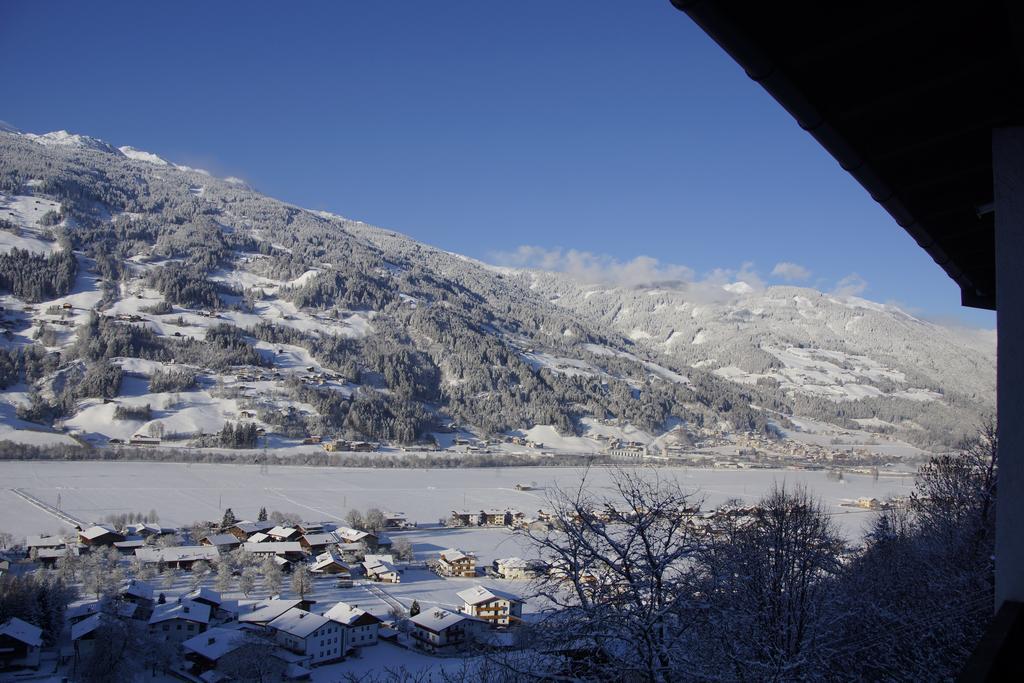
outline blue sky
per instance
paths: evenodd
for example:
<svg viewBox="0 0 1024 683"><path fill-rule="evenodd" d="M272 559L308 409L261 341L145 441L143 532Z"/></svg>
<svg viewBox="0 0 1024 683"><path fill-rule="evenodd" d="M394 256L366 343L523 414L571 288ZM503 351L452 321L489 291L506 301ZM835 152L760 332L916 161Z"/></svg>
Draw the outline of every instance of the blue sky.
<svg viewBox="0 0 1024 683"><path fill-rule="evenodd" d="M60 2L9 0L0 4L0 119L31 132L65 129L154 152L173 161L240 177L269 195L397 230L431 244L490 261L568 267L581 261L616 272L682 273L697 279L724 273L772 284L788 281L899 304L916 314L994 328L994 315L959 307L959 290L932 261L806 133L668 0L525 0L501 4L476 0L309 3Z"/></svg>

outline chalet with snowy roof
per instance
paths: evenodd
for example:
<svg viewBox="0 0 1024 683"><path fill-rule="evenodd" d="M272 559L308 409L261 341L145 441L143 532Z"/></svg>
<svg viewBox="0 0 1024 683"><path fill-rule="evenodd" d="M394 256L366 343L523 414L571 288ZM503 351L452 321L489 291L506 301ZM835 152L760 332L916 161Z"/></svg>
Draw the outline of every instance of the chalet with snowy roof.
<svg viewBox="0 0 1024 683"><path fill-rule="evenodd" d="M328 522L312 522L304 521L296 525L296 527L303 535L324 533L330 530L334 526Z"/></svg>
<svg viewBox="0 0 1024 683"><path fill-rule="evenodd" d="M200 539L200 545L212 546L221 551L230 551L240 546L242 542L233 535L228 533L221 533L219 534L211 534Z"/></svg>
<svg viewBox="0 0 1024 683"><path fill-rule="evenodd" d="M479 512L453 510L449 517L448 526L459 527L465 527L479 524Z"/></svg>
<svg viewBox="0 0 1024 683"><path fill-rule="evenodd" d="M152 522L136 522L127 526L126 530L129 534L144 537L166 535L175 533L176 529L169 527L164 527Z"/></svg>
<svg viewBox="0 0 1024 683"><path fill-rule="evenodd" d="M464 604L462 611L467 614L480 619L492 627L503 626L508 626L522 621L522 611L524 600L518 596L496 589L487 588L480 585L476 585L457 594Z"/></svg>
<svg viewBox="0 0 1024 683"><path fill-rule="evenodd" d="M23 668L39 668L42 644L42 630L34 625L15 617L13 617L0 624L0 670Z"/></svg>
<svg viewBox="0 0 1024 683"><path fill-rule="evenodd" d="M79 532L79 542L84 545L92 547L105 546L110 546L117 542L125 540L123 535L117 532L112 526L104 524L105 525L94 525L87 527Z"/></svg>
<svg viewBox="0 0 1024 683"><path fill-rule="evenodd" d="M153 604L154 592L152 585L144 581L136 579L131 579L124 583L120 589L119 594L122 600L144 607L148 607Z"/></svg>
<svg viewBox="0 0 1024 683"><path fill-rule="evenodd" d="M146 546L145 538L129 536L122 541L113 542L113 545L122 555L133 555L136 549Z"/></svg>
<svg viewBox="0 0 1024 683"><path fill-rule="evenodd" d="M111 622L116 617L102 612L96 612L76 622L71 625L71 637L73 650L76 658L80 661L88 657L98 637L102 633L100 627Z"/></svg>
<svg viewBox="0 0 1024 683"><path fill-rule="evenodd" d="M337 537L333 533L327 532L311 533L302 535L298 540L304 549L311 554L317 554L326 550L331 546L336 545L338 541Z"/></svg>
<svg viewBox="0 0 1024 683"><path fill-rule="evenodd" d="M325 617L298 608L294 608L282 614L267 624L267 628L274 633L275 642L293 652L308 657L308 663L314 665L339 659L344 656L344 647L342 629L339 624Z"/></svg>
<svg viewBox="0 0 1024 683"><path fill-rule="evenodd" d="M425 610L409 618L412 625L411 636L419 648L431 653L438 652L448 652L461 649L479 633L482 622L468 615L436 607Z"/></svg>
<svg viewBox="0 0 1024 683"><path fill-rule="evenodd" d="M476 576L476 559L475 555L469 553L465 553L457 549L451 548L441 552L439 558L438 567L441 574L452 577L472 577Z"/></svg>
<svg viewBox="0 0 1024 683"><path fill-rule="evenodd" d="M263 532L256 532L249 537L245 542L250 543L260 543L271 542L275 539L267 533Z"/></svg>
<svg viewBox="0 0 1024 683"><path fill-rule="evenodd" d="M345 652L349 649L376 645L378 641L379 631L381 620L372 614L357 606L342 602L338 602L323 615L325 617L341 625L344 636Z"/></svg>
<svg viewBox="0 0 1024 683"><path fill-rule="evenodd" d="M226 528L223 532L233 534L238 540L243 542L249 540L250 535L260 532L265 532L276 526L272 523L268 522L257 522L243 521Z"/></svg>
<svg viewBox="0 0 1024 683"><path fill-rule="evenodd" d="M149 633L163 641L180 643L206 630L211 622L212 611L209 605L185 599L156 605L149 620Z"/></svg>
<svg viewBox="0 0 1024 683"><path fill-rule="evenodd" d="M367 579L377 582L388 583L400 583L401 579L400 573L393 563L393 558L389 555L376 556L372 555L367 555L362 565L366 574Z"/></svg>
<svg viewBox="0 0 1024 683"><path fill-rule="evenodd" d="M367 539L373 535L371 533L349 527L339 527L332 532L337 538L339 542L346 543L368 543Z"/></svg>
<svg viewBox="0 0 1024 683"><path fill-rule="evenodd" d="M253 631L246 628L211 627L201 634L196 635L182 642L181 646L186 656L194 665L194 671L202 672L213 670L223 657L243 646L255 642L260 642L258 636Z"/></svg>
<svg viewBox="0 0 1024 683"><path fill-rule="evenodd" d="M297 541L302 534L297 528L291 527L285 527L278 525L265 532L276 541Z"/></svg>
<svg viewBox="0 0 1024 683"><path fill-rule="evenodd" d="M307 555L298 541L290 541L288 542L271 542L255 543L247 542L242 545L243 550L248 553L263 556L273 555L291 562L300 561Z"/></svg>
<svg viewBox="0 0 1024 683"><path fill-rule="evenodd" d="M334 552L327 551L317 556L315 561L311 567L311 570L316 573L339 576L343 578L351 578L351 571L349 566L338 556Z"/></svg>
<svg viewBox="0 0 1024 683"><path fill-rule="evenodd" d="M204 561L212 564L218 562L220 558L220 552L214 546L174 546L172 547L146 547L137 549L135 555L143 564L158 564L162 562L168 567L182 569L190 569L197 561Z"/></svg>

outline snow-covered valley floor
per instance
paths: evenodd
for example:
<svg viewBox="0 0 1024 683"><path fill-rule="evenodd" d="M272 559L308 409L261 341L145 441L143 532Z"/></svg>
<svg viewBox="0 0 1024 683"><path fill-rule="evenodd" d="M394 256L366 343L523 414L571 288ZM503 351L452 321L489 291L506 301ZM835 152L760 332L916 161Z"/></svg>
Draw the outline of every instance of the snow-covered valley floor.
<svg viewBox="0 0 1024 683"><path fill-rule="evenodd" d="M514 508L530 515L547 505L547 494L556 487L576 487L585 471L575 468L373 469L274 466L261 470L260 466L173 463L13 461L0 463L0 529L18 536L69 530L67 525L12 492L17 488L84 521L100 520L111 513L157 511L164 526L184 525L199 520L219 520L224 508L231 507L239 518L255 519L260 507L297 514L308 520L341 520L350 508L404 512L410 521L433 525L456 509ZM862 497L884 498L909 493L914 482L911 476L882 476L876 481L871 476L847 474L837 482L821 471L781 470L728 470L685 468L656 468L650 476L675 477L709 509L735 497L752 504L776 482L790 486L803 485L820 498L848 537L858 537L873 514L841 503ZM504 541L509 534L483 529L459 544L489 560L491 545ZM602 467L587 472L587 487L598 495L609 494L615 469ZM529 491L516 490L517 483L532 487ZM436 539L437 544L448 547L453 543ZM500 550L495 557L517 554ZM445 535L472 532L436 531ZM430 538L413 542L434 543Z"/></svg>

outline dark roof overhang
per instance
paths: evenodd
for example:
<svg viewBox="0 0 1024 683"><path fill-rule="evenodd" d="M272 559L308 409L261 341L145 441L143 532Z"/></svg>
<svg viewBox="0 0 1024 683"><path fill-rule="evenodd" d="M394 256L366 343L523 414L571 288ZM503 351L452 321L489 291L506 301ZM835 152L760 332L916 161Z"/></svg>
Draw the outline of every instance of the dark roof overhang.
<svg viewBox="0 0 1024 683"><path fill-rule="evenodd" d="M985 0L959 3L893 2L822 3L803 0L760 2L745 0L671 0L676 7L686 13L784 107L934 259L960 287L964 306L996 308L991 129L1024 123L1024 49L1021 44L1024 2Z"/></svg>

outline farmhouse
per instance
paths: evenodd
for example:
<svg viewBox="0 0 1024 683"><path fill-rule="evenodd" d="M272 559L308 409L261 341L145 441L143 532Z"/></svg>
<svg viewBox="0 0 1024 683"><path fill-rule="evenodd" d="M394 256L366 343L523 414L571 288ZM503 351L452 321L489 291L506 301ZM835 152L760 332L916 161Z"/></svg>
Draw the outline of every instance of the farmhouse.
<svg viewBox="0 0 1024 683"><path fill-rule="evenodd" d="M441 574L453 577L472 577L476 576L476 557L469 553L465 553L457 549L448 549L440 552L439 563L439 570Z"/></svg>
<svg viewBox="0 0 1024 683"><path fill-rule="evenodd" d="M117 542L123 541L125 538L109 525L93 525L79 531L79 542L84 545L89 546L110 546Z"/></svg>
<svg viewBox="0 0 1024 683"><path fill-rule="evenodd" d="M317 556L315 561L311 568L313 572L331 575L340 575L345 578L351 578L350 567L332 552L328 551Z"/></svg>
<svg viewBox="0 0 1024 683"><path fill-rule="evenodd" d="M257 543L247 542L242 545L243 550L248 553L264 555L275 555L290 561L295 561L300 560L305 557L305 552L298 541L290 542L269 542Z"/></svg>
<svg viewBox="0 0 1024 683"><path fill-rule="evenodd" d="M376 555L367 555L365 560L362 565L366 573L367 578L373 581L388 583L399 583L401 579L398 569L394 566L392 556L388 555L374 556Z"/></svg>
<svg viewBox="0 0 1024 683"><path fill-rule="evenodd" d="M361 647L377 645L381 620L356 605L351 605L344 602L338 602L331 609L324 613L325 617L341 625L344 634L345 650Z"/></svg>
<svg viewBox="0 0 1024 683"><path fill-rule="evenodd" d="M42 630L35 626L16 617L12 617L0 625L0 670L27 667L38 668L40 663L40 656L42 644Z"/></svg>
<svg viewBox="0 0 1024 683"><path fill-rule="evenodd" d="M342 629L339 624L325 617L294 607L268 623L267 628L274 632L275 642L295 653L307 656L309 664L318 664L338 659L344 655Z"/></svg>
<svg viewBox="0 0 1024 683"><path fill-rule="evenodd" d="M477 585L458 593L458 597L464 601L463 612L484 621L492 627L501 626L506 626L522 621L523 599L510 593Z"/></svg>
<svg viewBox="0 0 1024 683"><path fill-rule="evenodd" d="M150 547L140 548L135 551L136 556L143 564L157 564L162 562L169 567L181 569L190 569L195 562L200 561L215 563L219 560L220 554L216 547L210 546L178 546L174 547Z"/></svg>
<svg viewBox="0 0 1024 683"><path fill-rule="evenodd" d="M274 523L264 522L257 522L243 521L235 524L225 529L224 532L231 534L239 540L243 542L249 539L250 536L258 532L264 532L274 527Z"/></svg>
<svg viewBox="0 0 1024 683"><path fill-rule="evenodd" d="M218 550L229 551L240 546L242 542L236 537L229 533L223 533L219 534L213 534L203 537L200 541L201 545L216 547Z"/></svg>

